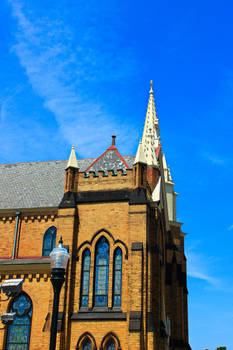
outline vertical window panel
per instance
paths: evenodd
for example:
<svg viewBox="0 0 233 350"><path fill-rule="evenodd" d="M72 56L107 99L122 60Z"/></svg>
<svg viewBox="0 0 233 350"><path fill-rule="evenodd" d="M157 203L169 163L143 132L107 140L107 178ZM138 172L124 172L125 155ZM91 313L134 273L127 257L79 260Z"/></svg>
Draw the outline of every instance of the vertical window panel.
<svg viewBox="0 0 233 350"><path fill-rule="evenodd" d="M16 297L13 301L10 311L12 313L16 313L16 316L13 322L7 329L6 346L6 350L29 350L31 328L32 310L32 306L30 298L26 294L22 293Z"/></svg>
<svg viewBox="0 0 233 350"><path fill-rule="evenodd" d="M87 249L83 252L82 259L82 274L81 289L81 293L80 306L83 307L88 307L89 297L89 291L90 273L90 269L91 255L89 249Z"/></svg>
<svg viewBox="0 0 233 350"><path fill-rule="evenodd" d="M96 247L95 260L95 282L94 305L98 307L104 306L107 306L108 302L108 288L109 266L109 244L105 237L101 237L97 243Z"/></svg>
<svg viewBox="0 0 233 350"><path fill-rule="evenodd" d="M118 307L122 306L121 305L121 299L122 279L122 251L119 247L115 250L114 254L114 258L113 279L113 306Z"/></svg>
<svg viewBox="0 0 233 350"><path fill-rule="evenodd" d="M89 338L86 338L83 343L82 348L82 350L92 350L92 347L91 342Z"/></svg>
<svg viewBox="0 0 233 350"><path fill-rule="evenodd" d="M50 252L52 251L55 246L56 242L56 227L52 226L53 227L48 228L44 235L43 241L42 256L49 256Z"/></svg>
<svg viewBox="0 0 233 350"><path fill-rule="evenodd" d="M108 340L108 341L105 347L105 350L116 350L116 348L115 343L113 339L112 339Z"/></svg>

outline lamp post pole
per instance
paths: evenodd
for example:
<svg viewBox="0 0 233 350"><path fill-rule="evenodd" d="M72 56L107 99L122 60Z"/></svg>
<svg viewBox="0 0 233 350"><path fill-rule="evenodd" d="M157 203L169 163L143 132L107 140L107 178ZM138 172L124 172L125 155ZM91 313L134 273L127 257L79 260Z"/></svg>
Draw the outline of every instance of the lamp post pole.
<svg viewBox="0 0 233 350"><path fill-rule="evenodd" d="M52 268L52 273L51 282L53 286L54 295L53 304L53 308L51 325L50 346L50 350L55 350L56 348L57 325L58 315L59 302L60 296L60 292L63 284L65 280L64 276L65 274L65 269L59 268L54 268L53 270Z"/></svg>
<svg viewBox="0 0 233 350"><path fill-rule="evenodd" d="M53 305L52 318L50 332L50 350L55 350L56 348L57 326L58 314L60 294L61 289L63 284L66 278L64 277L69 257L67 250L63 246L62 237L59 241L58 247L53 249L53 250L50 254L52 271L51 272L51 281L53 288L54 294Z"/></svg>

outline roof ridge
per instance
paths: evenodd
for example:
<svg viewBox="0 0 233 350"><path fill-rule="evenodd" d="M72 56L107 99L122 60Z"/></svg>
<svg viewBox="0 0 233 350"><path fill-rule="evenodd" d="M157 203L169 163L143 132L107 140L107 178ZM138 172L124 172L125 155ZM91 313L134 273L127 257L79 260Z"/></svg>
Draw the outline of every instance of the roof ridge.
<svg viewBox="0 0 233 350"><path fill-rule="evenodd" d="M7 165L22 164L38 163L58 162L62 162L62 161L66 162L69 160L67 159L63 159L61 160L52 160L36 161L21 162L9 163L0 163L0 167L2 165ZM77 160L82 160L95 159L97 158L91 157L89 158L77 158Z"/></svg>

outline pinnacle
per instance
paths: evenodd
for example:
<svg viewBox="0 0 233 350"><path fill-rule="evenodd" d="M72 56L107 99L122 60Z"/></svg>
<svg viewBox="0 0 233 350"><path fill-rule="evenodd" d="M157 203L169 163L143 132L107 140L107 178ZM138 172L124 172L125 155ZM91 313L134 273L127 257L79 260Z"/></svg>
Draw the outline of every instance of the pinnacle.
<svg viewBox="0 0 233 350"><path fill-rule="evenodd" d="M67 165L66 169L70 167L77 168L78 170L78 165L76 156L75 152L75 148L73 144L71 151L69 159Z"/></svg>
<svg viewBox="0 0 233 350"><path fill-rule="evenodd" d="M142 145L142 141L140 140L137 152L134 163L134 165L138 163L148 164L147 163L147 161L145 157Z"/></svg>

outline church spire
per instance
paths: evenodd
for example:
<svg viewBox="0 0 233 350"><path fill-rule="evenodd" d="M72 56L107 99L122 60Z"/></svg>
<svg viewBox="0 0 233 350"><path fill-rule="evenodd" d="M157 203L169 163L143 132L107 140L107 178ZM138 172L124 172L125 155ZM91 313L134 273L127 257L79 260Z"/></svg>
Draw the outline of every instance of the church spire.
<svg viewBox="0 0 233 350"><path fill-rule="evenodd" d="M69 159L67 165L66 169L70 168L68 167L77 168L78 170L78 165L76 156L75 152L75 148L73 145L72 147Z"/></svg>
<svg viewBox="0 0 233 350"><path fill-rule="evenodd" d="M145 122L142 140L142 145L145 156L147 163L147 165L151 165L158 166L158 163L156 155L156 150L158 147L160 142L159 129L159 121L157 117L155 106L153 87L153 83L151 79L150 86L151 86L149 94L150 94L148 104Z"/></svg>

